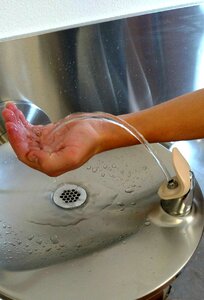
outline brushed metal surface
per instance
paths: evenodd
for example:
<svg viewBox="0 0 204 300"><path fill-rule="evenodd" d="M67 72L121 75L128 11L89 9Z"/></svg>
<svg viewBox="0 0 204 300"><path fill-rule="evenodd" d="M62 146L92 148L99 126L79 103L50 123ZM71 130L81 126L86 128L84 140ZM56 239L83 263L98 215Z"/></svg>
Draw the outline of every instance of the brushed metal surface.
<svg viewBox="0 0 204 300"><path fill-rule="evenodd" d="M46 112L51 119L55 121L71 112L82 111L103 111L116 114L134 111L151 106L171 98L204 86L202 73L204 44L203 39L204 27L203 6L191 7L124 19L57 32L38 36L0 43L0 99L5 100L12 100L25 99L30 100Z"/></svg>
<svg viewBox="0 0 204 300"><path fill-rule="evenodd" d="M1 207L0 220L0 287L1 293L12 299L31 300L43 298L48 299L99 299L138 299L160 288L175 277L189 260L196 248L200 240L204 223L204 209L202 193L196 185L193 209L191 214L183 218L170 216L163 211L160 206L160 201L156 193L163 178L161 171L151 156L141 145L109 151L96 156L79 169L67 173L57 178L51 178L27 167L18 160L7 142L0 147L0 176L1 180L0 197ZM88 200L85 206L69 211L60 208L53 203L52 194L58 186L66 182L82 186L87 190ZM165 162L172 173L171 156L168 150L160 145L154 145L155 149Z"/></svg>

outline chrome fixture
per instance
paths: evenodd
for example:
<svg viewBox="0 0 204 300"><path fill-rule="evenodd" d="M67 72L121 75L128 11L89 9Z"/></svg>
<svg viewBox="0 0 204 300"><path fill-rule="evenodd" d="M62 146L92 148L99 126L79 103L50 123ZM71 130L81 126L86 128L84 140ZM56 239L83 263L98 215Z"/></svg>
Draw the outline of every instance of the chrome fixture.
<svg viewBox="0 0 204 300"><path fill-rule="evenodd" d="M169 214L173 216L187 216L191 211L193 203L194 196L195 182L195 178L193 172L191 171L189 175L190 177L190 188L188 192L183 196L175 199L167 200L162 200L161 198L161 205L164 210L165 211Z"/></svg>
<svg viewBox="0 0 204 300"><path fill-rule="evenodd" d="M72 184L71 184L65 183L67 184L63 184L57 188L53 194L53 197L52 197L55 204L60 207L66 209L73 209L79 207L83 205L87 199L87 195L86 191L82 187Z"/></svg>
<svg viewBox="0 0 204 300"><path fill-rule="evenodd" d="M193 203L195 183L195 178L193 173L190 169L189 165L183 156L177 148L172 148L172 162L176 176L172 178L171 182L163 182L159 189L158 193L160 197L161 201L161 205L164 210L171 215L176 216L185 216L189 214L191 210Z"/></svg>

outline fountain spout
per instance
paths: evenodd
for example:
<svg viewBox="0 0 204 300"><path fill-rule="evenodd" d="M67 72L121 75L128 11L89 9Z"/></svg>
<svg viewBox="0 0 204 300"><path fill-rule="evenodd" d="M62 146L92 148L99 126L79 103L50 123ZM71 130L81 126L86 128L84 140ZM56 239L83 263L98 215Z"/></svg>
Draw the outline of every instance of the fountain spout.
<svg viewBox="0 0 204 300"><path fill-rule="evenodd" d="M195 182L194 174L190 169L189 165L177 148L174 148L172 152L173 161L173 165L176 173L176 176L172 178L172 182L168 182L168 185L165 181L160 187L158 193L160 197L161 201L161 206L168 214L176 216L185 216L190 213L193 201ZM176 186L175 184L176 181Z"/></svg>

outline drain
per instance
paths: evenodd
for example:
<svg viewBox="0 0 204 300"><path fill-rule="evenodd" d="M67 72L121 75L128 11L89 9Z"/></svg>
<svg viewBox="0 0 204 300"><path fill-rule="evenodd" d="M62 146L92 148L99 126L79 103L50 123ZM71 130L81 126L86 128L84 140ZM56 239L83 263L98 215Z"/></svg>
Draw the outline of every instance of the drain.
<svg viewBox="0 0 204 300"><path fill-rule="evenodd" d="M85 202L87 198L87 194L85 190L81 187L73 184L62 184L53 194L53 200L56 205L66 209L72 209L81 206Z"/></svg>

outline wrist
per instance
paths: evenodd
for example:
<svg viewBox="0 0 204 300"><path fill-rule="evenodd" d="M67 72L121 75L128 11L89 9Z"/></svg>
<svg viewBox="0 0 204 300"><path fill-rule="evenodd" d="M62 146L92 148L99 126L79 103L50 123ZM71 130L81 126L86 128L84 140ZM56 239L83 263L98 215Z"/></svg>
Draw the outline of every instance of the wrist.
<svg viewBox="0 0 204 300"><path fill-rule="evenodd" d="M108 115L109 119L110 120L98 120L97 125L95 128L97 128L98 138L98 146L97 153L112 149L121 147L130 146L136 144L140 143L139 142L132 134L125 129L125 123L123 123L123 119L121 117L121 122L119 118L112 115Z"/></svg>

